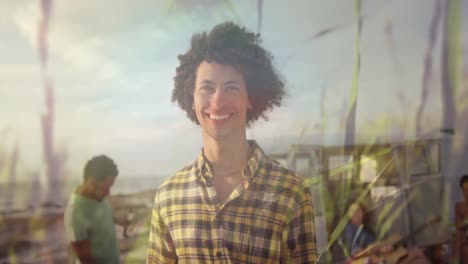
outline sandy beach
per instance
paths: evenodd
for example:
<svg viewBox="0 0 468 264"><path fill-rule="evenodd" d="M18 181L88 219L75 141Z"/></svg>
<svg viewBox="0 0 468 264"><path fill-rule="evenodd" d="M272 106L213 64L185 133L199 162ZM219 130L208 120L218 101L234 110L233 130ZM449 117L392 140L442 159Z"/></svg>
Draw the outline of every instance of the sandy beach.
<svg viewBox="0 0 468 264"><path fill-rule="evenodd" d="M0 213L0 264L7 263L71 263L74 258L69 249L66 241L63 220L64 207L60 206L45 206L38 208L33 208ZM110 196L109 200L113 209L116 234L119 241L122 263L144 263L149 227L149 222L154 194L154 190L131 194ZM128 225L127 238L123 235L124 225Z"/></svg>

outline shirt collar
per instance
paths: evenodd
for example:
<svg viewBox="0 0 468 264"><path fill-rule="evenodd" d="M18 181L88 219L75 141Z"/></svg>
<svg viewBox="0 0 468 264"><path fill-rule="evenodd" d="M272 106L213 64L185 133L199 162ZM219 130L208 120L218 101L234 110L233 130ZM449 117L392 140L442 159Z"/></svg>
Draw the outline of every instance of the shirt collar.
<svg viewBox="0 0 468 264"><path fill-rule="evenodd" d="M261 166L265 163L266 156L263 151L254 140L247 140L248 143L253 152L252 156L242 171L243 175L247 179L252 179ZM203 153L203 148L195 161L194 172L196 176L201 177L207 180L211 180L213 178L213 174L209 165Z"/></svg>

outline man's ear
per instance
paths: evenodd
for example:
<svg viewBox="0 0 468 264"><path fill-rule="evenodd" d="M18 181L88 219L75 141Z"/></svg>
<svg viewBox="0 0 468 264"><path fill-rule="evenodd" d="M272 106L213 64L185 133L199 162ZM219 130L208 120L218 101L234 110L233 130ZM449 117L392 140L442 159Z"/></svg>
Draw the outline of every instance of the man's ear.
<svg viewBox="0 0 468 264"><path fill-rule="evenodd" d="M94 188L93 189L97 186L97 182L96 179L92 178L88 178L86 181L86 185L90 188Z"/></svg>
<svg viewBox="0 0 468 264"><path fill-rule="evenodd" d="M252 105L250 99L248 99L247 105L247 109L250 110L252 110Z"/></svg>

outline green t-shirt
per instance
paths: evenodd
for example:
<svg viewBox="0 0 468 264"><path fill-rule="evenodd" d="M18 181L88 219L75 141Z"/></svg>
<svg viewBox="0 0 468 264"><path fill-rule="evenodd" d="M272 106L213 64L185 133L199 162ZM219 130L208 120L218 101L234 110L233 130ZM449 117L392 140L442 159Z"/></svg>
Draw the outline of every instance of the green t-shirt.
<svg viewBox="0 0 468 264"><path fill-rule="evenodd" d="M64 217L64 222L67 240L71 242L86 240L90 242L92 255L97 263L110 264L119 263L119 250L115 232L111 208L107 198L99 201L85 197L74 192L71 196L68 202Z"/></svg>

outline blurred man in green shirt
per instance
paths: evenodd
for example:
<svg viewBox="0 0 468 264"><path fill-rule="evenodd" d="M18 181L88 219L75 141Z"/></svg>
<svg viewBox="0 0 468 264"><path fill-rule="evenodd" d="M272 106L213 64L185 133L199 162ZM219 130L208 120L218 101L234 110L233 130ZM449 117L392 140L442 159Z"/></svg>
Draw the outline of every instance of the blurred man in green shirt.
<svg viewBox="0 0 468 264"><path fill-rule="evenodd" d="M91 263L102 264L119 263L119 249L116 237L111 206L106 198L114 181L118 174L118 169L114 162L106 156L103 155L94 157L88 161L84 169L83 182L75 189L70 198L65 212L64 221L67 238L77 258L76 263L86 264Z"/></svg>

